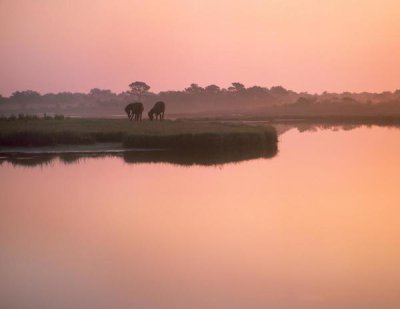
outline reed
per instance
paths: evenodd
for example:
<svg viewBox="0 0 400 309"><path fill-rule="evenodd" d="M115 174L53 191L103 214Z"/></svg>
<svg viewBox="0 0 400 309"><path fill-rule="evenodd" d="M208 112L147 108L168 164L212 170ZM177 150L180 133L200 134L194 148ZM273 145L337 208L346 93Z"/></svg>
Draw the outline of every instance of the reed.
<svg viewBox="0 0 400 309"><path fill-rule="evenodd" d="M167 121L159 122L151 121L133 122L123 119L86 119L40 120L13 121L0 120L0 147L27 147L92 144L106 142L118 142L129 148L156 148L192 151L206 151L210 149L227 151L225 150L268 147L277 143L277 132L272 126L252 126L244 124L227 124L222 122L196 121Z"/></svg>

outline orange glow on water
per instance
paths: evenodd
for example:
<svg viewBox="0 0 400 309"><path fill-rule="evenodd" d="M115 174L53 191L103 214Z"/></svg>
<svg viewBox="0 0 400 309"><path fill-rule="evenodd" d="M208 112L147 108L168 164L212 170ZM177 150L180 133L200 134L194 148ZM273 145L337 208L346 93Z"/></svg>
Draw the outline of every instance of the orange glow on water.
<svg viewBox="0 0 400 309"><path fill-rule="evenodd" d="M4 164L0 166L2 205L0 209L0 261L4 267L0 282L0 289L6 296L1 298L7 305L28 303L30 308L80 308L84 306L104 308L116 305L120 308L136 307L155 308L358 308L373 307L395 308L399 307L400 266L400 216L398 188L400 141L398 129L362 128L351 131L298 133L292 130L281 136L278 156L268 160L261 159L218 167L182 167L165 164L145 164L129 165L116 158L90 159L71 165L55 164L37 168L22 168Z"/></svg>

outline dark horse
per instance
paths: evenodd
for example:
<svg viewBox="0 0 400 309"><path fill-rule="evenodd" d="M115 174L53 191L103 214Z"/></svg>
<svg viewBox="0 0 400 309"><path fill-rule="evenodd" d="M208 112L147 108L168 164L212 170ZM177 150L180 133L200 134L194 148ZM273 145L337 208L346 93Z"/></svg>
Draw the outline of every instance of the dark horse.
<svg viewBox="0 0 400 309"><path fill-rule="evenodd" d="M136 103L131 103L126 106L125 108L125 112L127 113L129 120L141 121L142 117L142 113L144 109L143 104L139 102L134 102Z"/></svg>
<svg viewBox="0 0 400 309"><path fill-rule="evenodd" d="M160 121L164 119L165 105L166 104L162 101L157 101L159 102L156 102L152 109L148 112L148 117L149 115L150 120L153 120L155 114L155 118L157 121L158 117Z"/></svg>

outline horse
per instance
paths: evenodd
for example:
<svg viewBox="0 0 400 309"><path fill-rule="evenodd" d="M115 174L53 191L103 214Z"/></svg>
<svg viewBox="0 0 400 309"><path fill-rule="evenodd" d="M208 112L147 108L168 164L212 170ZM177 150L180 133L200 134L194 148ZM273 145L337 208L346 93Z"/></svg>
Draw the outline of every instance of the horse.
<svg viewBox="0 0 400 309"><path fill-rule="evenodd" d="M161 122L164 118L165 108L165 104L163 101L159 101L155 103L153 107L148 113L149 119L152 120L153 120L155 114L155 118L157 121L158 117Z"/></svg>
<svg viewBox="0 0 400 309"><path fill-rule="evenodd" d="M136 103L132 103L128 104L125 108L125 111L127 114L130 121L134 120L137 121L141 121L142 117L142 113L144 109L143 104L139 102L134 102Z"/></svg>

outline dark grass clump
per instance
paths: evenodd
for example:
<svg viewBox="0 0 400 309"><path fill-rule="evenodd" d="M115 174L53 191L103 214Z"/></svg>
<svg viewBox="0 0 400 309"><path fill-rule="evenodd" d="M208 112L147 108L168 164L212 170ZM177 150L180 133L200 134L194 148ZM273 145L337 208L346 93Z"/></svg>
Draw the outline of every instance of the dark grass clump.
<svg viewBox="0 0 400 309"><path fill-rule="evenodd" d="M65 119L64 115L60 114L55 114L53 118L55 119L53 120L64 120Z"/></svg>
<svg viewBox="0 0 400 309"><path fill-rule="evenodd" d="M54 146L61 144L74 144L79 145L88 144L92 144L96 141L94 137L89 134L79 134L72 132L65 131L63 132L34 132L23 131L6 134L0 134L0 146L19 147Z"/></svg>
<svg viewBox="0 0 400 309"><path fill-rule="evenodd" d="M269 130L264 132L240 132L218 133L179 134L169 135L128 135L124 137L123 142L124 147L131 148L148 148L152 149L157 148L175 150L205 152L212 150L217 151L223 151L243 149L254 148L264 148L276 144L277 140L277 136L275 131Z"/></svg>
<svg viewBox="0 0 400 309"><path fill-rule="evenodd" d="M33 115L23 114L21 113L17 116L19 117L15 120L25 120L23 121L39 120L39 117L37 115Z"/></svg>

